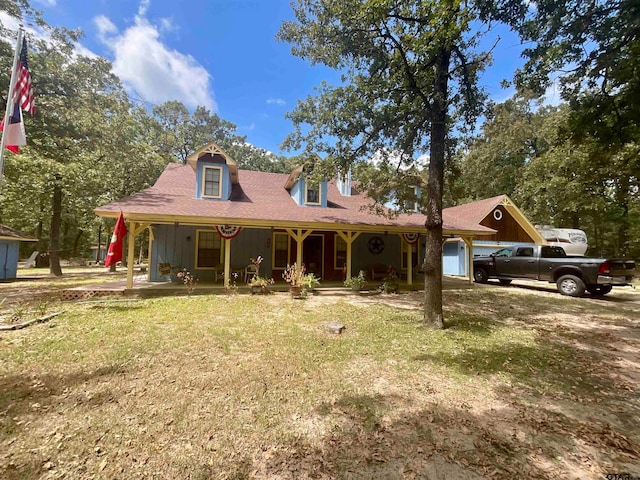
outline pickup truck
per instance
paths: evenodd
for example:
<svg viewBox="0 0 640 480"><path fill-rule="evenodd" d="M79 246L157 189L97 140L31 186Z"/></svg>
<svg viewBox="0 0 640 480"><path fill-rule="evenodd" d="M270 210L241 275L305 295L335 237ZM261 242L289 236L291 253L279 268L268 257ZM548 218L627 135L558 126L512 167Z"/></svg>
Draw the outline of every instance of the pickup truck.
<svg viewBox="0 0 640 480"><path fill-rule="evenodd" d="M526 279L544 281L555 283L559 292L564 295L575 296L582 296L586 290L593 295L604 295L610 292L613 286L622 286L629 285L635 274L635 264L634 260L618 259L601 259L567 256L561 246L534 246L530 245L504 248L493 253L489 256L481 256L473 258L474 280L479 283L485 283L491 278L496 278L504 285L509 285L513 279Z"/></svg>

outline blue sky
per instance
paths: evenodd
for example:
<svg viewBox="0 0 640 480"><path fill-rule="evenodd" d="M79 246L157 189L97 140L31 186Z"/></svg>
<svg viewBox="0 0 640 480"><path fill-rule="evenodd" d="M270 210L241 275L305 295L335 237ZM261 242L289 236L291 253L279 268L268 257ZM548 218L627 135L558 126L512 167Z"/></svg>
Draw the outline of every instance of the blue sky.
<svg viewBox="0 0 640 480"><path fill-rule="evenodd" d="M103 56L113 62L115 73L120 77L132 98L147 102L147 106L170 100L179 100L192 110L198 105L202 105L238 126L238 134L245 135L251 144L280 154L279 145L293 127L284 117L286 112L293 109L298 99L306 98L321 81L335 82L339 78L335 72L320 66L313 67L308 63L290 54L290 45L277 41L275 37L283 21L294 17L288 0L31 0L33 5L42 11L45 19L50 25L80 28L86 34L81 46L88 53ZM500 80L511 76L514 66L519 63L520 47L516 38L501 32L502 39L497 47L495 65L482 79L493 99L500 100L508 98L511 92L500 89Z"/></svg>

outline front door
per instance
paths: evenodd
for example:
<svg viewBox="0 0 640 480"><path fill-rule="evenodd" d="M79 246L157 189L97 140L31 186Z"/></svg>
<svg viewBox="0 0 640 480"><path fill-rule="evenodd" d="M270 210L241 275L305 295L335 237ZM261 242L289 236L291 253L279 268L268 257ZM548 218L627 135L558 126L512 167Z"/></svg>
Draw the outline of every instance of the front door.
<svg viewBox="0 0 640 480"><path fill-rule="evenodd" d="M319 278L323 278L324 252L324 235L310 235L304 240L303 249L303 262L306 268L307 273L312 273Z"/></svg>

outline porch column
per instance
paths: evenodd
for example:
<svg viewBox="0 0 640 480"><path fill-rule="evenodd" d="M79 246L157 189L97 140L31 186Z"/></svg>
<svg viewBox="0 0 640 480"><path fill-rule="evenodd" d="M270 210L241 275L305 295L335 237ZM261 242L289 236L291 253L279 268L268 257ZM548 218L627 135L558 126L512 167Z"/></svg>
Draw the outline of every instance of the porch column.
<svg viewBox="0 0 640 480"><path fill-rule="evenodd" d="M346 266L346 278L352 277L352 243L360 236L361 232L357 232L347 231L345 232L341 231L337 231L338 235L345 241L347 248L346 255L347 253Z"/></svg>
<svg viewBox="0 0 640 480"><path fill-rule="evenodd" d="M136 231L136 222L131 221L129 224L128 238L127 255L127 280L126 284L128 289L133 288L133 271L134 251Z"/></svg>
<svg viewBox="0 0 640 480"><path fill-rule="evenodd" d="M286 229L287 233L296 241L297 245L297 251L296 262L298 266L302 265L303 251L303 241L311 234L313 230L309 230L297 229L296 230L290 229Z"/></svg>
<svg viewBox="0 0 640 480"><path fill-rule="evenodd" d="M462 237L462 241L463 240L467 248L467 253L466 258L468 277L469 283L473 283L473 237Z"/></svg>
<svg viewBox="0 0 640 480"><path fill-rule="evenodd" d="M128 233L127 256L127 280L126 284L128 289L133 288L133 272L134 256L135 238L146 228L150 227L150 223L143 224L139 224L134 221L129 222Z"/></svg>
<svg viewBox="0 0 640 480"><path fill-rule="evenodd" d="M230 261L230 255L231 239L227 237L224 241L224 287L229 289L230 283L231 272Z"/></svg>
<svg viewBox="0 0 640 480"><path fill-rule="evenodd" d="M408 243L407 244L407 251L406 255L407 267L407 282L408 286L413 284L412 279L412 268L413 270L412 261L412 245Z"/></svg>

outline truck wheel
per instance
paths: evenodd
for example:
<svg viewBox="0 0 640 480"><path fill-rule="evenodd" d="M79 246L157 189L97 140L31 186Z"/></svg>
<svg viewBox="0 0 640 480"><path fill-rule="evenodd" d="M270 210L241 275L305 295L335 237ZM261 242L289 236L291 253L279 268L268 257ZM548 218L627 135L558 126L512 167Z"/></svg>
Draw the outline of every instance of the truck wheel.
<svg viewBox="0 0 640 480"><path fill-rule="evenodd" d="M585 285L581 279L573 275L563 275L556 282L558 291L562 294L568 296L579 297L583 295L585 291Z"/></svg>
<svg viewBox="0 0 640 480"><path fill-rule="evenodd" d="M587 291L592 295L605 295L611 292L612 288L612 285L592 285L587 287Z"/></svg>
<svg viewBox="0 0 640 480"><path fill-rule="evenodd" d="M512 280L510 279L499 279L499 283L502 285L507 286L511 284L512 282Z"/></svg>
<svg viewBox="0 0 640 480"><path fill-rule="evenodd" d="M478 269L474 269L474 281L478 283L487 283L488 279L488 275L486 271L482 268L476 268Z"/></svg>

